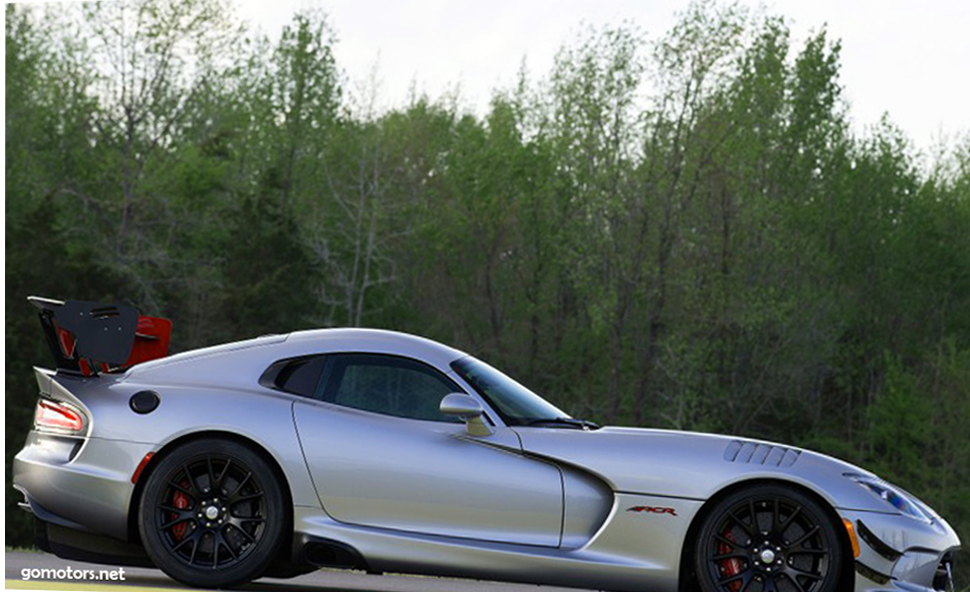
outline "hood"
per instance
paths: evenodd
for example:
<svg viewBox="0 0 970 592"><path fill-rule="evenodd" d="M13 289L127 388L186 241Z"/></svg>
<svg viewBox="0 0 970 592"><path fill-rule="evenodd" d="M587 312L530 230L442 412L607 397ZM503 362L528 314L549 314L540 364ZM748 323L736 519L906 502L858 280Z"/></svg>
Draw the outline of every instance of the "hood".
<svg viewBox="0 0 970 592"><path fill-rule="evenodd" d="M813 490L837 508L876 511L886 511L873 496L844 475L850 473L867 475L871 473L849 463L811 451L775 443L720 435L666 430L607 427L590 431L555 428L516 428L525 451L558 462L577 466L599 477L616 492L704 500L731 484L754 479L772 479L792 482Z"/></svg>

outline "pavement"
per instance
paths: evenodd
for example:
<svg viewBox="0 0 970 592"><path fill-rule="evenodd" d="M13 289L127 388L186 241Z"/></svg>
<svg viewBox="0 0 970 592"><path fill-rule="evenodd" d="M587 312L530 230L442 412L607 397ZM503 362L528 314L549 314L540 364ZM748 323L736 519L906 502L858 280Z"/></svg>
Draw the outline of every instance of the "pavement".
<svg viewBox="0 0 970 592"><path fill-rule="evenodd" d="M173 580L157 569L112 566L64 560L50 554L30 552L6 551L5 556L5 588L36 590L68 590L80 592L110 590L124 592L141 592L160 590L189 589L184 585ZM279 579L265 578L233 589L255 592L293 592L310 588L323 592L351 591L366 592L576 592L577 589L483 581L403 575L371 575L356 571L323 569L291 579Z"/></svg>

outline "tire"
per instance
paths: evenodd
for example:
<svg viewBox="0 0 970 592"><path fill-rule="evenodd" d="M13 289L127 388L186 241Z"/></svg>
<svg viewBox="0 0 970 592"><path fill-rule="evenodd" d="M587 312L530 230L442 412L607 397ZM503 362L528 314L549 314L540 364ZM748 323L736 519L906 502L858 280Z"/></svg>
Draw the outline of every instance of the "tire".
<svg viewBox="0 0 970 592"><path fill-rule="evenodd" d="M139 510L139 531L147 553L157 567L176 580L194 587L223 587L247 582L260 577L277 555L287 520L284 498L276 475L266 461L252 450L240 444L220 439L205 439L190 442L168 453L148 476Z"/></svg>
<svg viewBox="0 0 970 592"><path fill-rule="evenodd" d="M783 485L767 484L743 488L720 500L705 517L698 534L694 551L694 570L702 592L836 592L841 578L844 553L842 540L829 511L811 497L797 489Z"/></svg>

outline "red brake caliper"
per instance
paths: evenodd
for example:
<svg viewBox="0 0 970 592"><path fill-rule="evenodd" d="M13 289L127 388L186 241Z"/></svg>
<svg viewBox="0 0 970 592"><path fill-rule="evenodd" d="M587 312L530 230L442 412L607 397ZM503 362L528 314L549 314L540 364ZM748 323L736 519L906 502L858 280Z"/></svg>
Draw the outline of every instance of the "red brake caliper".
<svg viewBox="0 0 970 592"><path fill-rule="evenodd" d="M173 495L173 507L180 509L188 509L190 502L188 496L183 492L179 490L176 490ZM183 538L188 528L188 522L182 522L172 527L172 532L176 540L179 541ZM179 484L183 487L188 487L187 481L184 481ZM178 518L173 514L172 519Z"/></svg>
<svg viewBox="0 0 970 592"><path fill-rule="evenodd" d="M742 564L738 558L730 558L722 561L720 565L724 579L734 576L741 572ZM724 538L733 543L736 539L733 533L733 528L729 526L723 533ZM727 585L732 592L736 592L742 587L742 580L736 580ZM718 547L718 553L723 554L731 553L731 547L725 543L720 543Z"/></svg>

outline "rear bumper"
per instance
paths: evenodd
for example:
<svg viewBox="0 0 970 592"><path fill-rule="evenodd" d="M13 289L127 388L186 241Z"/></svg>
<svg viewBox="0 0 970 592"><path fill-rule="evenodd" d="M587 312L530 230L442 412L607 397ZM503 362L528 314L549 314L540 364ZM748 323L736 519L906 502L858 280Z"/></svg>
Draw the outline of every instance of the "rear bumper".
<svg viewBox="0 0 970 592"><path fill-rule="evenodd" d="M35 541L38 547L63 559L120 566L147 567L154 567L143 547L137 544L124 542L112 537L79 531L35 518Z"/></svg>
<svg viewBox="0 0 970 592"><path fill-rule="evenodd" d="M938 518L931 522L924 522L903 515L873 512L839 510L840 515L852 522L859 539L860 553L855 562L855 591L860 592L932 592L936 590L950 590L945 586L946 570L941 568L954 550L960 548L960 541L953 529L943 520Z"/></svg>
<svg viewBox="0 0 970 592"><path fill-rule="evenodd" d="M39 518L49 523L84 532L107 535L122 540L128 540L128 510L134 488L130 478L141 460L151 449L151 445L111 440L57 436L31 431L24 447L15 457L13 465L14 486L24 494L30 510Z"/></svg>

